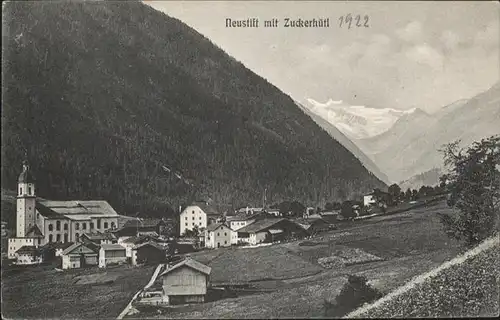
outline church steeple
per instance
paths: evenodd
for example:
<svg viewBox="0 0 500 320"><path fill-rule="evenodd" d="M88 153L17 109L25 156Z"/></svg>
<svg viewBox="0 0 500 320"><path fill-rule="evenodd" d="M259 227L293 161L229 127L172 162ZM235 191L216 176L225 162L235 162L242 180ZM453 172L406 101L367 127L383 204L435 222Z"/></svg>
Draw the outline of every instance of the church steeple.
<svg viewBox="0 0 500 320"><path fill-rule="evenodd" d="M23 163L23 170L19 176L18 181L17 211L17 216L16 231L17 237L25 237L29 229L36 224L36 209L35 178L31 171L27 159Z"/></svg>

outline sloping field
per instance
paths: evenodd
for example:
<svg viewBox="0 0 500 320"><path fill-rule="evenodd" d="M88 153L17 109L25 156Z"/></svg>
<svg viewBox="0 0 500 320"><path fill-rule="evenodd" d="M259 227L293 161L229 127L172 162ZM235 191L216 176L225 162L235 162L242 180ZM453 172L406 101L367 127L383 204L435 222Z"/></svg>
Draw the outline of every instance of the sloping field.
<svg viewBox="0 0 500 320"><path fill-rule="evenodd" d="M155 266L134 268L124 266L102 271L96 268L90 269L71 270L62 272L58 272L54 270L45 270L40 267L33 267L9 275L4 273L2 277L2 317L11 319L44 318L77 319L94 319L113 318L117 316L127 304L133 295L149 281ZM82 280L94 283L79 284L75 283ZM96 281L100 283L105 285L98 285Z"/></svg>
<svg viewBox="0 0 500 320"><path fill-rule="evenodd" d="M287 275L289 267L295 278L278 281L260 281L251 283L258 287L275 290L275 291L231 298L198 305L190 305L168 308L159 316L156 312L139 316L170 318L307 318L324 316L323 300L334 301L345 282L348 274L357 274L366 276L369 282L384 293L388 293L416 276L428 271L455 257L460 250L459 244L447 238L442 229L436 213L450 211L444 203L436 206L388 216L377 217L364 221L357 221L349 227L323 234L310 241L318 245L300 246L300 241L252 249L224 249L220 256L216 257L214 253L196 253L201 258L212 258L213 277L218 277L216 269L220 267L225 278L235 277L241 280L264 277ZM328 269L312 274L296 269L301 268L298 261L306 261L315 267L319 258L335 255L342 255L346 252L360 252L359 250L387 259L385 260ZM288 260L279 256L300 256L303 260ZM237 273L248 273L244 277ZM266 260L274 255L274 259Z"/></svg>
<svg viewBox="0 0 500 320"><path fill-rule="evenodd" d="M211 280L213 284L224 283L245 283L262 280L277 280L301 277L318 273L323 270L321 267L308 262L301 258L288 252L283 248L275 246L246 249L236 249L228 250L223 254L217 257L208 264L212 269Z"/></svg>
<svg viewBox="0 0 500 320"><path fill-rule="evenodd" d="M384 318L393 317L397 318L420 317L490 317L499 315L499 278L500 246L497 237L494 245L478 254L462 260L460 256L455 260L459 263L435 273L431 272L425 280L412 286L411 282L393 293L393 298L387 297L383 298L372 306L365 307L350 315L351 317L370 318Z"/></svg>

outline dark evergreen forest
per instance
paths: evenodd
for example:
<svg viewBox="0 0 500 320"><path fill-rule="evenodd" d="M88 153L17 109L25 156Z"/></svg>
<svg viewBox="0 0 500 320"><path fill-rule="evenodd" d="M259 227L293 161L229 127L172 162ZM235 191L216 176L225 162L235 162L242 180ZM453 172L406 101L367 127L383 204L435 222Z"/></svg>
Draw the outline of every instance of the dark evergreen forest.
<svg viewBox="0 0 500 320"><path fill-rule="evenodd" d="M320 203L344 199L385 185L367 171L353 155L321 129L297 107L291 98L235 60L197 32L181 22L140 3L124 2L10 2L4 4L2 63L2 189L14 190L26 153L37 180L38 196L50 199L106 199L120 214L167 215L178 205L206 197L223 206L236 206L261 202L263 189L267 187L269 202L278 203L284 200L296 200L305 203Z"/></svg>

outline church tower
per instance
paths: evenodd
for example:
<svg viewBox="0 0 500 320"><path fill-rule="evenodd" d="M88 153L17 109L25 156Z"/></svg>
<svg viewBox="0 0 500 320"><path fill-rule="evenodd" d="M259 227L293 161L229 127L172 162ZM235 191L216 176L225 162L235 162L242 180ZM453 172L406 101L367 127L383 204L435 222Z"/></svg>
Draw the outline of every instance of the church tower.
<svg viewBox="0 0 500 320"><path fill-rule="evenodd" d="M31 172L27 161L23 161L23 170L18 179L17 213L16 230L16 236L20 238L25 237L29 229L36 224L36 214L35 203L36 199L35 190L35 178Z"/></svg>

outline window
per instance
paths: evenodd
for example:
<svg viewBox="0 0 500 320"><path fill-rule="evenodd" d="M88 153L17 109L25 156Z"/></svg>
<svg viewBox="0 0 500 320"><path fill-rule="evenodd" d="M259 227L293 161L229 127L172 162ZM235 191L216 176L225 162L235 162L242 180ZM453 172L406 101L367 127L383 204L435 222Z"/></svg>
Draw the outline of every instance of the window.
<svg viewBox="0 0 500 320"><path fill-rule="evenodd" d="M200 220L203 218L200 216L199 219Z"/></svg>
<svg viewBox="0 0 500 320"><path fill-rule="evenodd" d="M220 233L218 231L217 236L220 236Z"/></svg>
<svg viewBox="0 0 500 320"><path fill-rule="evenodd" d="M76 223L75 225L75 229L78 230L79 230L80 226L79 223ZM50 227L49 225L49 229L50 231Z"/></svg>
<svg viewBox="0 0 500 320"><path fill-rule="evenodd" d="M82 229L85 230L86 230L86 226L87 227L86 223L83 223L82 225Z"/></svg>
<svg viewBox="0 0 500 320"><path fill-rule="evenodd" d="M28 187L28 195L31 195L32 193L32 188L30 187Z"/></svg>
<svg viewBox="0 0 500 320"><path fill-rule="evenodd" d="M61 237L60 234L57 234L56 237L56 242L60 242L61 241Z"/></svg>
<svg viewBox="0 0 500 320"><path fill-rule="evenodd" d="M64 230L68 230L68 225L66 222L63 227Z"/></svg>
<svg viewBox="0 0 500 320"><path fill-rule="evenodd" d="M90 228L91 230L95 228L94 222L91 222L90 224Z"/></svg>
<svg viewBox="0 0 500 320"><path fill-rule="evenodd" d="M53 225L51 224L49 224L48 229L50 231L54 230L53 229Z"/></svg>
<svg viewBox="0 0 500 320"><path fill-rule="evenodd" d="M64 241L65 243L68 242L68 234L64 234Z"/></svg>
<svg viewBox="0 0 500 320"><path fill-rule="evenodd" d="M116 226L114 222L111 222L111 229L115 229Z"/></svg>
<svg viewBox="0 0 500 320"><path fill-rule="evenodd" d="M108 222L104 222L104 228L107 229L108 227Z"/></svg>
<svg viewBox="0 0 500 320"><path fill-rule="evenodd" d="M225 239L224 244L227 244L227 241Z"/></svg>
<svg viewBox="0 0 500 320"><path fill-rule="evenodd" d="M41 239L39 237L38 239L38 243L40 246L41 242Z"/></svg>
<svg viewBox="0 0 500 320"><path fill-rule="evenodd" d="M188 220L188 217L186 215L185 220Z"/></svg>
<svg viewBox="0 0 500 320"><path fill-rule="evenodd" d="M192 226L196 225L194 224L196 223L192 222Z"/></svg>
<svg viewBox="0 0 500 320"><path fill-rule="evenodd" d="M186 221L185 226L188 226L188 223Z"/></svg>
<svg viewBox="0 0 500 320"><path fill-rule="evenodd" d="M99 218L97 221L97 228L100 229L101 227L101 221Z"/></svg>
<svg viewBox="0 0 500 320"><path fill-rule="evenodd" d="M199 223L200 227L202 224L200 221Z"/></svg>
<svg viewBox="0 0 500 320"><path fill-rule="evenodd" d="M76 233L75 236L75 241L78 241L79 239L79 233Z"/></svg>
<svg viewBox="0 0 500 320"><path fill-rule="evenodd" d="M56 221L56 230L59 231L60 231L61 227L61 225L60 221Z"/></svg>
<svg viewBox="0 0 500 320"><path fill-rule="evenodd" d="M20 195L24 194L23 193L23 190L21 186L20 191Z"/></svg>
<svg viewBox="0 0 500 320"><path fill-rule="evenodd" d="M224 235L227 236L227 233L225 231Z"/></svg>
<svg viewBox="0 0 500 320"><path fill-rule="evenodd" d="M193 214L196 212L193 210L192 213Z"/></svg>
<svg viewBox="0 0 500 320"><path fill-rule="evenodd" d="M51 233L49 236L49 242L53 242L53 236Z"/></svg>
<svg viewBox="0 0 500 320"><path fill-rule="evenodd" d="M195 220L195 217L193 215L192 220Z"/></svg>

